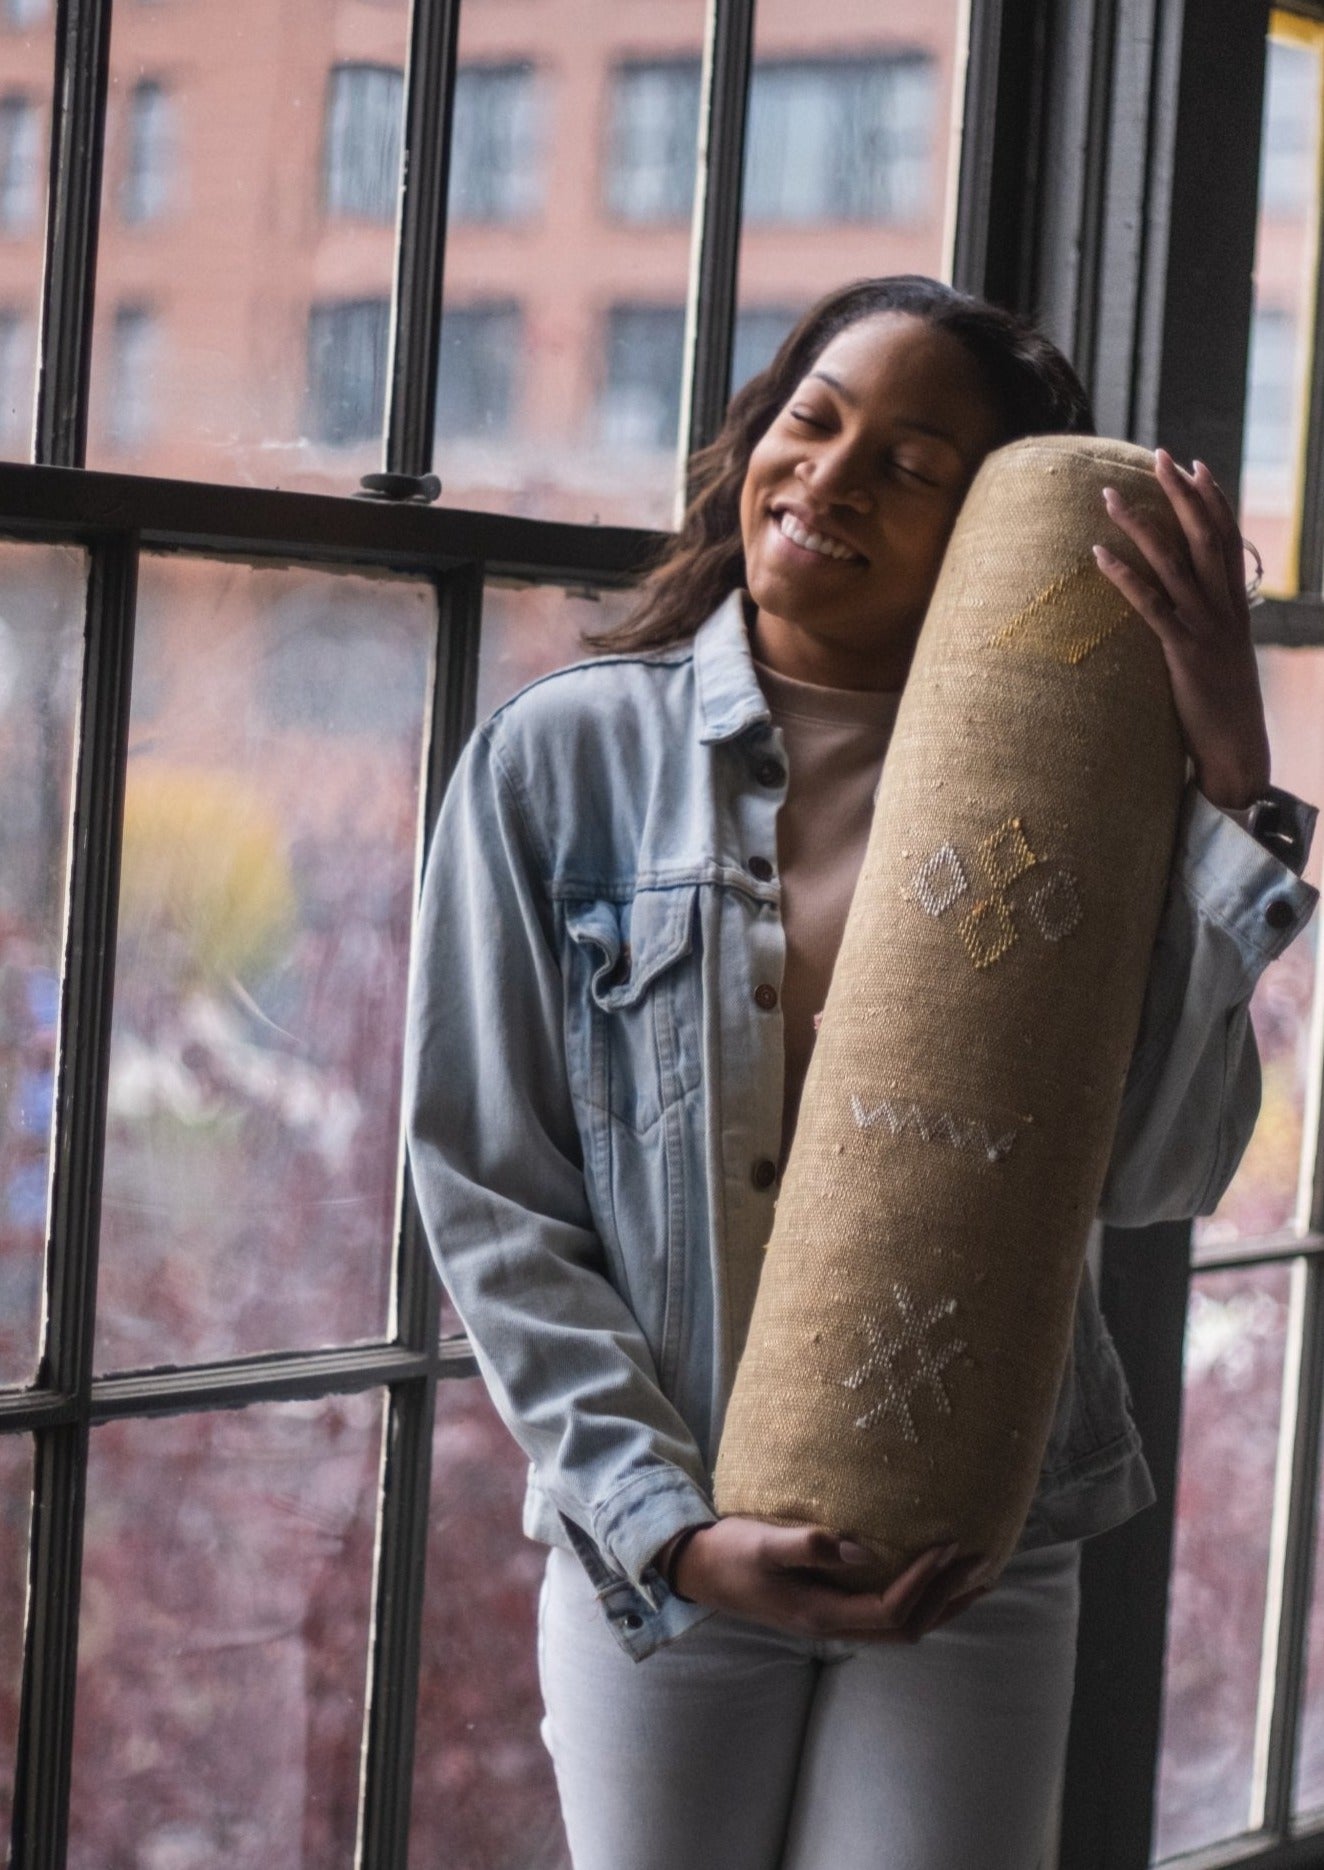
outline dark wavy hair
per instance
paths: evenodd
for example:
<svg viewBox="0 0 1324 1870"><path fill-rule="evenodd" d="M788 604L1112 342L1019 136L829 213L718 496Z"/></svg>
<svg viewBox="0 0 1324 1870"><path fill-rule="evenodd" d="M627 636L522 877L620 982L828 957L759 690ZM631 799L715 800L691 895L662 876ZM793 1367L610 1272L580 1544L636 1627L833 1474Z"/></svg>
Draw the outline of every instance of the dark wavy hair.
<svg viewBox="0 0 1324 1870"><path fill-rule="evenodd" d="M718 437L691 458L691 497L680 527L638 589L638 601L623 624L584 639L599 651L660 648L688 638L731 591L744 586L745 566L739 512L741 492L753 449L829 342L850 326L883 313L905 313L953 335L972 356L1002 420L996 446L1026 435L1053 432L1095 432L1089 396L1065 356L1026 319L921 274L858 280L825 296L801 317L766 368L751 378L733 397Z"/></svg>

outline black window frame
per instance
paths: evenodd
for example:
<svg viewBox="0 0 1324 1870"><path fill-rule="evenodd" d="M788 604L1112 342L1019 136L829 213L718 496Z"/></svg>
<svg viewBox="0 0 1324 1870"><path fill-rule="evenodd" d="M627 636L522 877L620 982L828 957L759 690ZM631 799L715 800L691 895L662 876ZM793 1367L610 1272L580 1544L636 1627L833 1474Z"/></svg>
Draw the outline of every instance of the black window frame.
<svg viewBox="0 0 1324 1870"><path fill-rule="evenodd" d="M382 567L431 579L440 605L424 813L427 834L473 717L483 589L489 577L604 590L634 582L655 556L659 534L429 507L91 472L84 469L112 0L57 0L51 160L33 463L0 465L0 536L82 543L90 563L61 1026L60 1046L44 1343L36 1383L0 1392L0 1432L32 1435L37 1458L11 1860L23 1870L61 1870L66 1854L86 1468L91 1427L101 1422L386 1387L388 1401L357 1861L376 1870L406 1870L435 1386L476 1370L466 1344L438 1339L439 1297L402 1164L392 1333L372 1343L93 1378L92 1353L99 1202L137 565L143 551L192 552L314 566ZM1239 463L1266 5L1217 0L1184 9L1156 0L971 0L953 259L955 283L1038 315L1079 364L1095 395L1103 429L1203 455L1234 491ZM1060 1853L1063 1870L1142 1870L1149 1851L1191 1230L1168 1226L1105 1237L1100 1291L1127 1366L1160 1494L1160 1507L1086 1549L1084 1614ZM414 0L407 71L400 224L381 466L416 487L431 472L460 0ZM713 0L705 62L708 135L698 186L699 245L687 327L683 432L690 449L713 437L729 386L755 0ZM1324 597L1257 612L1262 641L1324 642ZM1300 1841L1258 1840L1237 1858L1261 1866L1324 1861L1319 1833ZM1315 410L1313 480L1324 474L1324 424ZM1324 512L1308 563L1324 558Z"/></svg>

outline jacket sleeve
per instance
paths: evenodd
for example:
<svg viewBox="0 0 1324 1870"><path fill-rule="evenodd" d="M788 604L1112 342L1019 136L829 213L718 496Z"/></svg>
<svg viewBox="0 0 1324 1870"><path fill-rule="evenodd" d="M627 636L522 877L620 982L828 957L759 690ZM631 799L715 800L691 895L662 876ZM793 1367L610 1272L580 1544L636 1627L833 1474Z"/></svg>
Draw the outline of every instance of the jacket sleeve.
<svg viewBox="0 0 1324 1870"><path fill-rule="evenodd" d="M1106 1223L1130 1228L1212 1212L1230 1182L1254 1128L1260 1104L1261 1070L1248 1007L1258 977L1307 924L1319 894L1253 839L1236 821L1209 803L1191 782L1184 799L1172 871L1151 961L1140 1026L1127 1078L1098 1212ZM1314 810L1302 806L1308 838Z"/></svg>
<svg viewBox="0 0 1324 1870"><path fill-rule="evenodd" d="M405 1070L406 1126L413 1185L431 1249L497 1408L557 1508L587 1533L609 1564L639 1584L655 1551L683 1525L711 1520L704 1463L689 1428L662 1392L642 1329L606 1274L604 1254L590 1214L564 1050L562 973L527 800L489 725L474 736L448 789L426 866L410 987Z"/></svg>

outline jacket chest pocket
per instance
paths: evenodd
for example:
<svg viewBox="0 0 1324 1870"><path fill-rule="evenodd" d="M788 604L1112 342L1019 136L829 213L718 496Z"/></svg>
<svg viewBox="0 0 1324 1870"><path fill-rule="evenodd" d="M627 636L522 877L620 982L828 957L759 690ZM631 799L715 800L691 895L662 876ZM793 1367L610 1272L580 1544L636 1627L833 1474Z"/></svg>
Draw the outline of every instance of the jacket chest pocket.
<svg viewBox="0 0 1324 1870"><path fill-rule="evenodd" d="M603 899L567 903L565 921L568 944L566 1024L575 1088L580 1096L638 1134L649 1130L673 1102L697 1086L701 1078L702 1042L695 885L641 891L626 903Z"/></svg>

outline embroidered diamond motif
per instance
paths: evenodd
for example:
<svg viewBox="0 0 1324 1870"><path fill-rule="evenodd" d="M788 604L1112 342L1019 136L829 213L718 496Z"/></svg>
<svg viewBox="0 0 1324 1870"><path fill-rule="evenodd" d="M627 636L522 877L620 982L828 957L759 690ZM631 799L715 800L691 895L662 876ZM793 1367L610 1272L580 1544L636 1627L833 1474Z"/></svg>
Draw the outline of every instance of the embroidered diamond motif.
<svg viewBox="0 0 1324 1870"><path fill-rule="evenodd" d="M1011 817L980 842L979 849L985 873L1003 890L1038 861L1025 836L1019 817Z"/></svg>
<svg viewBox="0 0 1324 1870"><path fill-rule="evenodd" d="M876 1313L867 1313L861 1320L867 1347L865 1359L842 1383L851 1392L881 1387L881 1398L854 1420L854 1428L867 1430L889 1417L896 1421L905 1440L915 1444L921 1439L915 1416L915 1404L922 1395L942 1414L949 1415L953 1409L943 1380L947 1367L967 1349L966 1341L958 1338L937 1339L938 1328L958 1310L955 1298L941 1299L921 1310L906 1286L897 1283L892 1288L899 1320L887 1322Z"/></svg>
<svg viewBox="0 0 1324 1870"><path fill-rule="evenodd" d="M1005 901L1000 896L979 901L959 922L959 932L975 967L982 970L996 963L1018 939L1014 919Z"/></svg>
<svg viewBox="0 0 1324 1870"><path fill-rule="evenodd" d="M1056 943L1072 932L1081 922L1084 912L1076 879L1069 871L1063 870L1055 874L1030 896L1026 906L1040 932L1046 940Z"/></svg>
<svg viewBox="0 0 1324 1870"><path fill-rule="evenodd" d="M917 871L912 881L914 892L921 905L931 917L939 917L969 888L968 879L956 851L950 843L945 843L934 852Z"/></svg>

